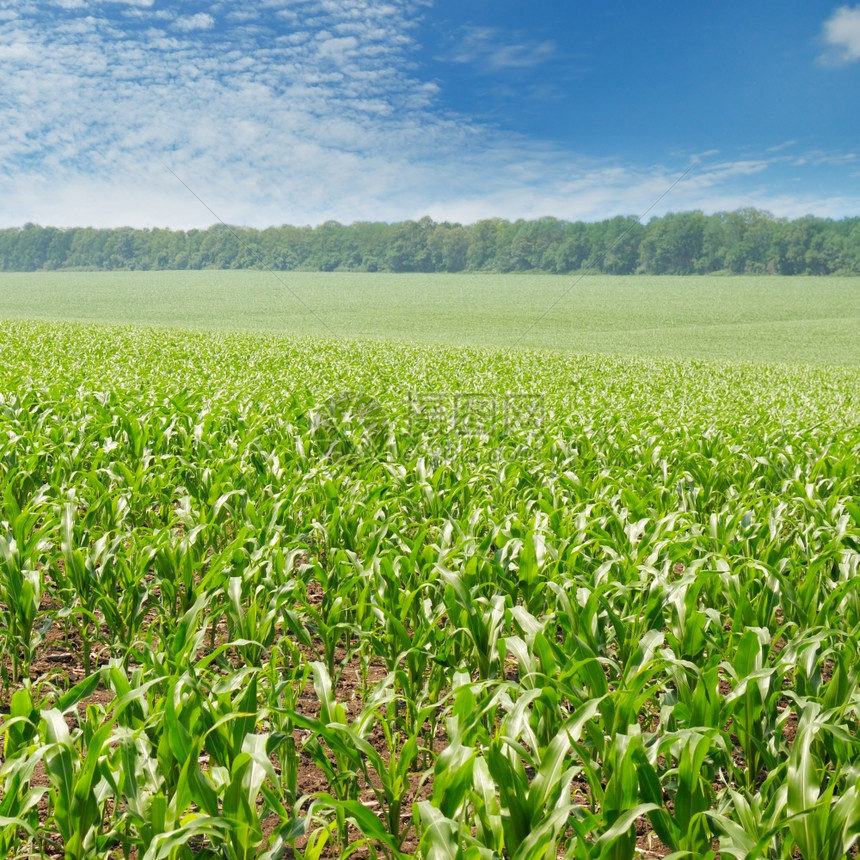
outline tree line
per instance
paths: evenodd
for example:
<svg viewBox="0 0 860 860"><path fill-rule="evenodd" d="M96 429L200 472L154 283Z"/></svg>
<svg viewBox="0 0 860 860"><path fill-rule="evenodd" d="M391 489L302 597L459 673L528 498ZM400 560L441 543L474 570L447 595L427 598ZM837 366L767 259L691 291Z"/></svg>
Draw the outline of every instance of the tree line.
<svg viewBox="0 0 860 860"><path fill-rule="evenodd" d="M363 222L346 225L331 221L316 227L280 226L260 230L219 224L204 230L57 228L34 225L0 230L0 271L82 270L153 270L270 268L280 270L395 272L527 272L565 273L591 271L613 274L705 274L709 273L809 275L860 274L860 217L835 220L810 216L787 220L753 208L707 215L699 211L666 214L642 224L634 217L617 217L597 222L568 222L549 217L533 220L486 219L470 225L434 221L428 217L399 223Z"/></svg>

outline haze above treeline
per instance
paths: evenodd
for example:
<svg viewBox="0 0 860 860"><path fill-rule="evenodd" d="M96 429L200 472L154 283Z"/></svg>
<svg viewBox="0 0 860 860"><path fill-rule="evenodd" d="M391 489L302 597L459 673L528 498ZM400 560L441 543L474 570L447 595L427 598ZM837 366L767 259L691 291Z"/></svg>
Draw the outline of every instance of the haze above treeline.
<svg viewBox="0 0 860 860"><path fill-rule="evenodd" d="M771 274L794 275L860 274L860 217L831 220L810 215L790 221L753 208L707 215L697 211L667 214L643 224L630 215L589 223L543 218L533 221L490 219L467 225L423 219L396 223L362 222L346 225L330 221L316 227L277 226L262 230L218 224L205 230L60 228L32 225L0 230L0 271L93 270L273 269L280 270L394 272L543 272L560 274L591 270L608 274Z"/></svg>

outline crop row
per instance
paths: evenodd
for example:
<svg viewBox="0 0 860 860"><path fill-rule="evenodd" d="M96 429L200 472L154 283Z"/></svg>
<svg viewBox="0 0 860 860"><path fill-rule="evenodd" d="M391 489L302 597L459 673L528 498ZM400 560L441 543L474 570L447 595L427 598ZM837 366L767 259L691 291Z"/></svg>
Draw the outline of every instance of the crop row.
<svg viewBox="0 0 860 860"><path fill-rule="evenodd" d="M849 372L426 349L109 329L6 324L0 415L0 667L6 715L0 727L0 856L183 858L325 857L622 858L637 856L818 858L846 856L860 832L860 689L860 523L856 381Z"/></svg>

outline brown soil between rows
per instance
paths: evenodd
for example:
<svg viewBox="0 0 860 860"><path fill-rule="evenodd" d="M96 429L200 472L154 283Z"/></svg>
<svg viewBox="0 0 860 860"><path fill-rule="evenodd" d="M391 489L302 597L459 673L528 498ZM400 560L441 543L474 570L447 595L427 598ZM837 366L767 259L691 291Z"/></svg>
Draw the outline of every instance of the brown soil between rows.
<svg viewBox="0 0 860 860"><path fill-rule="evenodd" d="M84 679L85 673L80 655L82 644L78 632L57 622L45 634L37 657L29 669L32 683L52 683L63 691ZM346 650L340 647L335 655L340 667L334 696L345 709L350 720L355 719L363 708L362 692L385 678L388 672L380 661L362 667L356 655L345 666ZM411 811L412 803L431 797L432 791L432 772L415 772L410 778L411 788L404 802L402 852L413 855L419 848ZM35 769L32 786L46 788L38 806L44 843L48 848L46 856L59 860L62 856L62 841L59 834L47 828L50 810L48 790L49 780L42 762ZM298 796L331 792L329 782L307 753L301 753L299 758L298 781ZM637 825L637 845L644 858L663 858L671 852L657 838L643 818ZM296 711L310 717L319 717L320 705L310 680L297 702ZM98 705L108 709L115 698L114 692L100 685L92 694L79 702L76 709L81 716L89 705ZM378 724L368 739L383 757L387 756L384 733ZM358 800L376 813L379 805L371 787L365 784ZM586 804L589 788L583 779L574 782L573 791L577 802ZM93 652L93 671L108 662L107 650L95 648ZM433 751L437 756L447 745L447 738L441 726L436 734ZM269 838L282 822L271 816L263 821L264 836ZM340 852L331 842L320 856L326 860L334 860ZM353 849L352 856L361 860L374 854L368 846ZM227 633L222 620L216 641L220 641ZM320 659L321 654L303 648L310 659ZM352 827L350 836L357 842L363 837ZM72 729L76 722L74 714L69 714L66 721ZM309 734L298 731L296 740L299 744ZM122 860L122 853L118 848L114 853L115 860ZM128 860L138 860L133 850ZM300 850L304 840L298 840L297 846ZM8 712L8 704L1 710Z"/></svg>
<svg viewBox="0 0 860 860"><path fill-rule="evenodd" d="M77 630L72 626L56 620L45 633L37 656L30 668L30 680L35 683L52 683L62 690L80 681L86 676L81 658L83 644ZM355 655L344 667L345 651L342 647L335 656L341 668L336 687L336 698L344 707L351 720L363 709L362 692L385 678L386 668L379 662L364 666L365 678L359 660ZM330 791L331 786L306 752L299 759L298 786L300 796ZM641 857L662 858L672 852L658 840L644 817L637 824L637 844ZM432 791L432 774L415 773L412 778L412 787L404 803L404 824L408 828L411 821L411 803L429 797ZM319 716L319 704L312 686L309 682L297 705L297 711L311 717ZM109 707L115 695L109 690L100 688L77 706L81 714L89 704ZM793 741L797 726L796 716L792 711L783 723L783 735L789 744ZM322 604L322 588L312 579L307 587L307 598L314 606ZM387 755L384 735L378 725L368 739L382 755ZM418 847L414 828L408 829L401 849L407 853L414 853ZM377 810L376 801L371 787L366 784L359 799L370 809ZM93 649L93 671L108 661L108 653L104 647ZM221 618L215 632L215 644L227 641L227 623ZM41 763L34 774L34 786L48 786L48 779ZM574 792L581 802L587 802L588 785L581 781L574 784ZM434 741L434 753L438 754L448 744L444 732L440 728ZM47 793L41 800L39 808L43 823L47 821L49 812ZM270 817L264 823L264 832L269 836L281 822ZM833 671L833 663L829 661L822 668L822 680L826 682ZM57 610L57 605L47 596L43 600L42 611ZM309 659L321 659L321 653L304 648ZM724 695L730 688L727 681L721 680L719 692ZM359 849L354 856L361 858L371 853L368 849ZM337 856L332 847L322 855L327 858ZM58 836L45 831L45 835L59 845ZM736 750L736 759L742 765L742 756ZM0 712L9 710L5 703L0 705ZM299 735L297 742L306 739Z"/></svg>

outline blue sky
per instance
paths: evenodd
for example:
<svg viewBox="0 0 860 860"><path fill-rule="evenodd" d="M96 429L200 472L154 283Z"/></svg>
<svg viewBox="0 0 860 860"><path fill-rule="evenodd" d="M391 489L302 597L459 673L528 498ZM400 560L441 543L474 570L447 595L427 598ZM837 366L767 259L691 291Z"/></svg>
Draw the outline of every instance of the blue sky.
<svg viewBox="0 0 860 860"><path fill-rule="evenodd" d="M710 212L752 206L789 218L809 213L838 218L860 213L860 4L792 0L698 4L678 0L592 3L557 0L228 0L0 0L0 227L25 224L202 227L216 220L253 226L431 217L468 223L483 217L592 219L694 209ZM654 204L686 169L693 168L665 198ZM169 172L173 171L206 203L206 207Z"/></svg>

